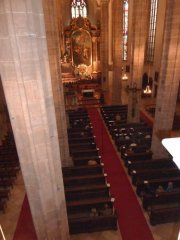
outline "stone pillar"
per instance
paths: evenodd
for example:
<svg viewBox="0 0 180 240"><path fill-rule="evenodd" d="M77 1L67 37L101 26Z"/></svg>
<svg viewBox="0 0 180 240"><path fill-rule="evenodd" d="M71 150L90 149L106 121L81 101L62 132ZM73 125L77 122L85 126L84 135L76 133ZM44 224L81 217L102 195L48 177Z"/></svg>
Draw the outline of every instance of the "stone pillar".
<svg viewBox="0 0 180 240"><path fill-rule="evenodd" d="M10 124L9 122L9 118L7 110L5 97L4 95L2 83L1 76L0 77L0 145L2 144L2 140L6 138L5 137L8 133L9 128L8 130Z"/></svg>
<svg viewBox="0 0 180 240"><path fill-rule="evenodd" d="M163 48L161 64L159 80L159 85L157 98L156 103L155 121L154 126L152 144L152 150L154 154L154 157L162 157L168 155L161 143L160 138L168 137L168 133L172 130L172 126L173 122L176 105L177 96L178 92L180 71L180 6L178 0L168 0L167 2L165 24L163 44Z"/></svg>
<svg viewBox="0 0 180 240"><path fill-rule="evenodd" d="M8 107L20 163L27 193L36 232L38 239L60 239L64 240L69 239L69 235L66 208L62 175L58 138L52 90L48 56L46 36L45 32L43 8L41 0L32 1L18 0L1 0L0 5L1 18L0 25L0 69L4 91Z"/></svg>
<svg viewBox="0 0 180 240"><path fill-rule="evenodd" d="M122 49L123 29L123 1L121 0L114 0L112 4L112 8L113 34L113 73L112 92L112 104L121 104L121 100L122 76Z"/></svg>
<svg viewBox="0 0 180 240"><path fill-rule="evenodd" d="M101 63L101 70L102 78L101 76L102 82L102 86L103 90L107 90L108 86L108 14L109 0L101 0L101 11L100 9L101 15L101 41L100 45Z"/></svg>
<svg viewBox="0 0 180 240"><path fill-rule="evenodd" d="M44 0L43 3L45 18L46 33L48 46L48 52L50 68L51 76L52 88L53 92L54 102L58 132L59 141L61 152L60 150L62 165L63 167L73 165L72 160L70 157L69 150L67 131L67 127L65 109L64 98L63 85L61 75L61 65L60 61L61 57L60 50L60 44L59 46L60 41L59 38L57 8L58 10L57 1L55 0Z"/></svg>
<svg viewBox="0 0 180 240"><path fill-rule="evenodd" d="M134 2L131 1L133 5L133 15L132 13L133 18L132 33L131 37L132 39L130 52L127 53L132 55L131 56L131 68L130 85L136 86L137 89L140 89L142 86L142 79L144 63L144 59L146 42L148 34L149 24L149 18L150 0L143 0L145 1L137 0L132 1ZM128 108L129 112L128 113L128 120L131 122L138 122L139 120L139 109L140 105L141 91L137 90L138 91L133 91L133 95L131 90L129 96ZM131 99L134 98L134 100Z"/></svg>
<svg viewBox="0 0 180 240"><path fill-rule="evenodd" d="M94 73L97 72L98 68L97 70L97 63L98 65L97 60L98 62L97 55L97 38L98 37L94 36L93 35L92 40L93 47L92 48L93 52L92 56L93 54L92 61L93 59L92 65L93 63L93 71Z"/></svg>

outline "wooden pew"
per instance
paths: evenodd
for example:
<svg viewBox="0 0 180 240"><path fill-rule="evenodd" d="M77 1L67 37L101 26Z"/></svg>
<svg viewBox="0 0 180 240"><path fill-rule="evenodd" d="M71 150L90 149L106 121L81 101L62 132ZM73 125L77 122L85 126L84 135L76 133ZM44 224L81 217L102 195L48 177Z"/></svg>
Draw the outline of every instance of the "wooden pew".
<svg viewBox="0 0 180 240"><path fill-rule="evenodd" d="M180 188L176 189L175 189L171 192L163 192L152 195L148 194L143 194L142 197L143 208L146 210L147 210L153 206L155 205L159 205L166 204L166 205L170 203L176 203L174 202L180 203Z"/></svg>
<svg viewBox="0 0 180 240"><path fill-rule="evenodd" d="M68 187L77 186L81 186L93 184L93 185L96 184L102 184L106 182L106 176L108 175L104 174L100 173L101 174L95 174L80 176L64 177L64 184L65 188Z"/></svg>
<svg viewBox="0 0 180 240"><path fill-rule="evenodd" d="M157 169L167 167L175 167L175 163L170 159L150 159L152 160L140 161L134 161L136 162L129 161L127 162L128 174L131 175L133 170L148 169Z"/></svg>
<svg viewBox="0 0 180 240"><path fill-rule="evenodd" d="M86 132L92 132L92 128L91 125L88 129L76 128L69 128L67 129L68 133L72 133L81 132L82 130Z"/></svg>
<svg viewBox="0 0 180 240"><path fill-rule="evenodd" d="M94 141L95 137L96 136L91 136L93 137L89 137L77 138L69 138L68 140L69 144L75 144L88 143Z"/></svg>
<svg viewBox="0 0 180 240"><path fill-rule="evenodd" d="M7 204L6 199L0 199L0 210L4 213L5 213L5 209L7 206Z"/></svg>
<svg viewBox="0 0 180 240"><path fill-rule="evenodd" d="M68 137L69 139L74 138L80 138L89 137L93 137L93 133L91 132L86 132L82 130L81 132L72 133L68 133Z"/></svg>
<svg viewBox="0 0 180 240"><path fill-rule="evenodd" d="M72 234L95 232L109 230L117 230L117 219L116 215L111 215L109 216L101 216L93 217L89 216L76 218L70 217L68 217L69 227L71 235Z"/></svg>
<svg viewBox="0 0 180 240"><path fill-rule="evenodd" d="M113 208L113 204L111 200L111 197L107 196L109 197L105 197L90 199L85 199L77 201L73 201L67 202L67 208L68 216L72 214L86 213L88 212L90 215L91 209L92 208L101 209L103 208L105 204L107 204L112 208Z"/></svg>
<svg viewBox="0 0 180 240"><path fill-rule="evenodd" d="M150 150L145 152L139 153L135 153L129 154L125 153L123 157L122 155L124 162L125 160L125 165L127 166L128 161L135 162L135 161L144 160L148 160L152 159L152 150L151 152Z"/></svg>
<svg viewBox="0 0 180 240"><path fill-rule="evenodd" d="M87 142L82 143L78 144L80 143L74 144L69 144L69 147L70 153L74 151L75 150L79 150L80 151L81 150L96 149L96 144L94 140L93 142L89 142L85 143Z"/></svg>
<svg viewBox="0 0 180 240"><path fill-rule="evenodd" d="M88 165L89 160L94 160L98 163L96 164L100 164L101 162L101 156L99 156L95 155L95 156L78 157L73 157L73 162L75 166Z"/></svg>
<svg viewBox="0 0 180 240"><path fill-rule="evenodd" d="M158 208L156 207L152 207L149 213L149 216L151 225L156 225L156 224L172 222L176 222L180 220L180 204L173 206L162 206Z"/></svg>
<svg viewBox="0 0 180 240"><path fill-rule="evenodd" d="M87 165L83 166L79 166L65 167L62 168L63 177L74 176L81 176L85 175L96 174L103 173L103 169L102 165L98 164L98 165L89 166Z"/></svg>
<svg viewBox="0 0 180 240"><path fill-rule="evenodd" d="M133 170L132 173L132 182L135 186L137 182L138 181L148 180L157 179L162 179L168 177L166 178L173 177L180 177L180 172L178 168L177 167L175 168L166 168L156 169L138 170Z"/></svg>
<svg viewBox="0 0 180 240"><path fill-rule="evenodd" d="M180 188L180 177L166 177L168 178L157 179L145 180L137 181L136 186L136 191L137 195L139 195L140 196L144 190L145 188L146 190L146 186L148 183L155 192L155 190L160 184L161 186L162 184L163 188L167 188L168 182L173 182L174 189L175 188Z"/></svg>
<svg viewBox="0 0 180 240"><path fill-rule="evenodd" d="M74 158L83 157L90 157L91 159L95 156L98 156L99 149L97 148L95 149L85 149L79 150L79 149L71 151L72 156L73 160Z"/></svg>
<svg viewBox="0 0 180 240"><path fill-rule="evenodd" d="M95 189L90 190L80 191L69 192L65 191L65 193L66 201L70 202L71 201L87 199L99 198L107 196L110 196L109 192L109 188L106 186L103 187L98 189L98 191L94 190Z"/></svg>

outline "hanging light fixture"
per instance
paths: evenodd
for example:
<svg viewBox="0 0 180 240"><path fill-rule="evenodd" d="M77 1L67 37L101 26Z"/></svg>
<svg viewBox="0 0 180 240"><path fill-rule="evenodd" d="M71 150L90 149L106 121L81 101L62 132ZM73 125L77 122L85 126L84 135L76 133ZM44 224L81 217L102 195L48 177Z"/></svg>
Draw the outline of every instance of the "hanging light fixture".
<svg viewBox="0 0 180 240"><path fill-rule="evenodd" d="M146 89L143 90L143 93L148 95L149 94L153 93L152 92L151 88L150 87L149 82L148 85L147 84Z"/></svg>
<svg viewBox="0 0 180 240"><path fill-rule="evenodd" d="M149 95L153 92L152 91L150 87L150 80L149 82L150 76L149 78L150 72L150 64L148 67L148 82L145 89L144 88L143 92L145 95Z"/></svg>

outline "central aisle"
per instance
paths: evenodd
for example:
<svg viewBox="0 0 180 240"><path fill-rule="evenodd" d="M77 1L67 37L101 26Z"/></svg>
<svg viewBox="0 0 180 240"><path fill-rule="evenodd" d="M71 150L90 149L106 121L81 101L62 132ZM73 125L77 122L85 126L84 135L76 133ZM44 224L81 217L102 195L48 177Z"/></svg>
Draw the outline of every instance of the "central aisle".
<svg viewBox="0 0 180 240"><path fill-rule="evenodd" d="M100 154L101 154L104 165L104 169L108 176L108 181L111 186L111 193L114 198L115 196L115 207L117 211L119 228L122 236L122 240L153 240L153 237L145 218L143 212L130 183L121 163L114 147L110 139L103 122L99 113L97 109L93 108L88 110L89 114L93 127L94 135L96 136L96 140L97 146L100 150Z"/></svg>

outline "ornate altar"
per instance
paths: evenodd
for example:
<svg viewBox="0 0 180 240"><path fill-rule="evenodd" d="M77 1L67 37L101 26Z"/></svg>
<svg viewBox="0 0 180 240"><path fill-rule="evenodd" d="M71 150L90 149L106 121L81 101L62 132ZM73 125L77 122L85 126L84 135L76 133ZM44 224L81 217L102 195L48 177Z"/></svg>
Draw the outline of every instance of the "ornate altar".
<svg viewBox="0 0 180 240"><path fill-rule="evenodd" d="M66 51L65 49L66 57L68 58L72 65L74 69L75 76L81 79L85 79L88 78L92 79L99 71L100 73L100 43L99 45L100 30L98 27L91 25L89 19L81 17L77 17L79 18L73 18L70 23L70 24L65 30L65 45Z"/></svg>

